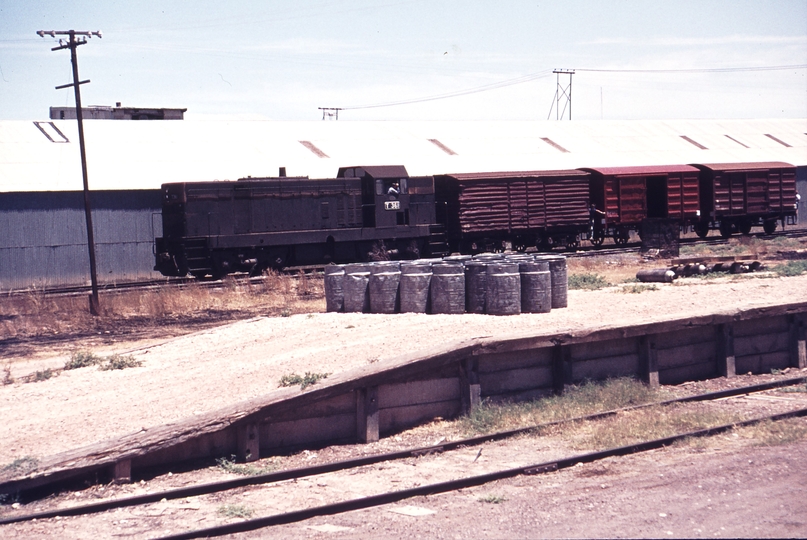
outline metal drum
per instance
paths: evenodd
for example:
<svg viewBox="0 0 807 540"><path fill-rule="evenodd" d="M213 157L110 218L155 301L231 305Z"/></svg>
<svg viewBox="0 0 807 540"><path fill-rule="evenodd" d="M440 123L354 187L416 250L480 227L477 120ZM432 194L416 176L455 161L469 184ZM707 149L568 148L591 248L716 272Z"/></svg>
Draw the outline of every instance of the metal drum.
<svg viewBox="0 0 807 540"><path fill-rule="evenodd" d="M466 312L471 313L485 314L486 282L486 273L487 263L475 260L473 261L467 261L464 266L466 294Z"/></svg>
<svg viewBox="0 0 807 540"><path fill-rule="evenodd" d="M368 289L370 274L370 265L364 264L349 264L345 266L345 276L343 284L344 298L344 312L369 312L370 308L369 293Z"/></svg>
<svg viewBox="0 0 807 540"><path fill-rule="evenodd" d="M324 276L324 284L326 303L326 312L340 312L344 310L344 290L343 290L345 275L345 268L340 265L334 265L332 264L325 267Z"/></svg>
<svg viewBox="0 0 807 540"><path fill-rule="evenodd" d="M443 262L432 265L432 277L430 291L431 313L438 314L462 314L465 310L465 278L463 265L459 263Z"/></svg>
<svg viewBox="0 0 807 540"><path fill-rule="evenodd" d="M400 300L400 313L427 313L429 300L429 293L432 276L431 264L423 264L416 261L414 262L402 262L400 268L400 284L399 288Z"/></svg>
<svg viewBox="0 0 807 540"><path fill-rule="evenodd" d="M381 313L388 314L397 313L399 302L399 284L401 275L399 262L380 262L373 264L370 268L369 286L370 308L371 313Z"/></svg>
<svg viewBox="0 0 807 540"><path fill-rule="evenodd" d="M501 263L488 263L486 270L486 287L485 310L488 315L513 315L521 313L521 284L518 264L503 262Z"/></svg>
<svg viewBox="0 0 807 540"><path fill-rule="evenodd" d="M552 309L563 308L567 307L567 288L568 286L566 257L561 255L545 255L541 256L537 256L536 260L543 260L548 261L551 278L551 295L552 299L551 306Z"/></svg>
<svg viewBox="0 0 807 540"><path fill-rule="evenodd" d="M522 313L545 313L551 311L551 280L548 261L537 261L535 262L523 262L519 263L520 278L521 284L521 309Z"/></svg>

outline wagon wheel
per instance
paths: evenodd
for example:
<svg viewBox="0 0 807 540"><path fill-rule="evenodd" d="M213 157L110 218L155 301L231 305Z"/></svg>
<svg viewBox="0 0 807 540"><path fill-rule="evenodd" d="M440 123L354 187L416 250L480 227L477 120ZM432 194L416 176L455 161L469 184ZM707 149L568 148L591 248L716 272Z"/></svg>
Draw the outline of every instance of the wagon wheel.
<svg viewBox="0 0 807 540"><path fill-rule="evenodd" d="M749 235L752 229L752 225L751 221L746 219L747 220L744 220L740 221L738 228L741 234L744 235Z"/></svg>
<svg viewBox="0 0 807 540"><path fill-rule="evenodd" d="M580 244L580 241L578 236L570 236L568 239L567 243L567 247L570 249L575 249L579 248Z"/></svg>
<svg viewBox="0 0 807 540"><path fill-rule="evenodd" d="M724 238L729 238L732 234L732 223L729 221L721 221L719 228L720 235Z"/></svg>
<svg viewBox="0 0 807 540"><path fill-rule="evenodd" d="M763 228L764 232L769 235L776 231L777 226L777 222L774 220L764 221Z"/></svg>
<svg viewBox="0 0 807 540"><path fill-rule="evenodd" d="M706 238L709 233L709 224L704 222L700 222L694 225L694 231L699 238Z"/></svg>
<svg viewBox="0 0 807 540"><path fill-rule="evenodd" d="M619 228L614 231L614 241L616 245L622 246L626 245L629 239L630 234L629 229L625 228Z"/></svg>
<svg viewBox="0 0 807 540"><path fill-rule="evenodd" d="M590 242L593 246L598 247L602 245L604 241L605 237L603 230L594 230L591 235Z"/></svg>

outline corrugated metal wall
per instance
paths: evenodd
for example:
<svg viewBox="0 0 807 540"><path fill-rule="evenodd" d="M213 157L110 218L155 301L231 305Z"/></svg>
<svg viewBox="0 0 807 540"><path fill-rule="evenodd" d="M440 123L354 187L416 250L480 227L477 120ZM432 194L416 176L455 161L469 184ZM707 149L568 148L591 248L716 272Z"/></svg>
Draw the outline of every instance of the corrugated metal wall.
<svg viewBox="0 0 807 540"><path fill-rule="evenodd" d="M90 278L83 198L82 192L25 192L0 194L0 274L0 290L6 290L89 284ZM154 262L153 249L154 237L161 235L160 204L160 190L91 192L91 200L98 278L100 283L114 283L156 278L160 275L152 270Z"/></svg>

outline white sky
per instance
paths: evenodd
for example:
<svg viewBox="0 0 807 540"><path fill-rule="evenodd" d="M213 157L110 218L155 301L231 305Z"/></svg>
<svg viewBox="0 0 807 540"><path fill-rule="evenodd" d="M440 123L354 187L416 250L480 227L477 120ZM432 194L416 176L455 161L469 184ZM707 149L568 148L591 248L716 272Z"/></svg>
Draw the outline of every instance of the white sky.
<svg viewBox="0 0 807 540"><path fill-rule="evenodd" d="M50 52L56 40L37 37L36 30L102 30L104 36L78 48L80 77L93 82L82 86L82 104L187 108L186 119L233 119L320 120L319 107L357 107L457 93L524 78L525 82L455 97L399 106L343 110L339 120L546 120L556 91L555 68L578 70L573 79L573 119L765 118L807 118L807 0L547 0L411 0L228 0L161 1L151 0L0 0L0 120L47 119L49 105L74 105L72 90L53 89L72 80L68 50ZM650 73L605 73L583 69L678 70L775 67L801 66L785 70L726 72Z"/></svg>

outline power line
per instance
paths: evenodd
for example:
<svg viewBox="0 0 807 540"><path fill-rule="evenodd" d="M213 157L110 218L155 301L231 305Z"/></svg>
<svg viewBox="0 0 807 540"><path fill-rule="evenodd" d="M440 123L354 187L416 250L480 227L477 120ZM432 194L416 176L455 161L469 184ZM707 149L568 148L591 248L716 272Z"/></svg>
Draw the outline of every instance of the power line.
<svg viewBox="0 0 807 540"><path fill-rule="evenodd" d="M766 66L754 67L709 68L695 69L604 69L582 68L577 68L576 71L589 72L624 73L722 73L743 72L770 71L800 69L807 69L807 64L800 64L798 65Z"/></svg>
<svg viewBox="0 0 807 540"><path fill-rule="evenodd" d="M451 98L483 92L524 83L551 76L552 70L545 70L540 72L527 75L520 77L458 91L442 94L392 102L369 105L347 107L343 107L342 110L352 110L376 108L395 106L419 103Z"/></svg>

